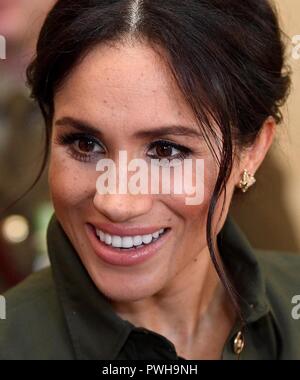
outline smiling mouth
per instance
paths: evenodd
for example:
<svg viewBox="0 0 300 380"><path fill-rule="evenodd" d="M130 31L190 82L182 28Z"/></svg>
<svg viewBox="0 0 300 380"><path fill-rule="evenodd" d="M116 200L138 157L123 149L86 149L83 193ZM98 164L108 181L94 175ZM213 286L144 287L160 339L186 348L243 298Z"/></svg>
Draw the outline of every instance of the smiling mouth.
<svg viewBox="0 0 300 380"><path fill-rule="evenodd" d="M168 232L171 228L162 228L151 234L144 235L124 236L112 235L103 231L99 230L94 227L94 232L97 239L105 245L118 251L125 252L127 251L138 250L147 246L150 246L157 241Z"/></svg>

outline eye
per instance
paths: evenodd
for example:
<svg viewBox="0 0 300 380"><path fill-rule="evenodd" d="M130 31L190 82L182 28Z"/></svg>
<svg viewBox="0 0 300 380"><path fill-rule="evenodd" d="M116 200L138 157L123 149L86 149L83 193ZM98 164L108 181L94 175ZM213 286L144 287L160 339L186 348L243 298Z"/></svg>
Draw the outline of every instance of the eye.
<svg viewBox="0 0 300 380"><path fill-rule="evenodd" d="M148 156L154 159L165 160L169 160L178 159L182 160L186 158L191 155L192 151L188 148L168 141L164 141L160 140L162 141L157 141L150 144Z"/></svg>
<svg viewBox="0 0 300 380"><path fill-rule="evenodd" d="M74 147L81 153L88 154L95 153L103 151L102 150L96 142L91 139L86 138L82 138L74 141Z"/></svg>
<svg viewBox="0 0 300 380"><path fill-rule="evenodd" d="M62 145L68 146L68 151L72 157L79 161L88 162L100 155L105 153L105 150L102 145L97 139L92 136L87 135L83 134L74 133L72 134L63 135L58 137L58 142Z"/></svg>

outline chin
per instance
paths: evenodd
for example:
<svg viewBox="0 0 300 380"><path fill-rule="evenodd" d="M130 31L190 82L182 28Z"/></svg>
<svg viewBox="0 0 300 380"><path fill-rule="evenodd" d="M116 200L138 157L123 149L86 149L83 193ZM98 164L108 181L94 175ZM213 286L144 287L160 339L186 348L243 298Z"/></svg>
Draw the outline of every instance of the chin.
<svg viewBox="0 0 300 380"><path fill-rule="evenodd" d="M142 284L142 282L137 280L131 281L129 280L123 281L117 278L113 281L114 276L111 276L109 280L105 281L105 278L101 278L101 280L92 275L92 279L98 289L102 293L110 300L116 302L134 302L142 300L152 296L156 294L161 290L161 286L153 281L145 282L144 280Z"/></svg>

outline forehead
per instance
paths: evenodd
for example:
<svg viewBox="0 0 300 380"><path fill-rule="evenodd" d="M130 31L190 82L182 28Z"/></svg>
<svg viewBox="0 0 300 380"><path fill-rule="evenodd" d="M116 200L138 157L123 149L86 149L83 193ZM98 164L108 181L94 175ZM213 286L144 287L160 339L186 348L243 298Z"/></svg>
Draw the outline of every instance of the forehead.
<svg viewBox="0 0 300 380"><path fill-rule="evenodd" d="M148 127L166 123L191 122L195 120L190 108L184 99L166 63L157 52L148 45L137 42L133 44L122 44L111 46L103 45L95 47L72 72L60 90L55 97L55 117L63 117L66 113L78 117L83 117L95 122L99 121L110 126L113 121L128 128L143 127L146 123Z"/></svg>

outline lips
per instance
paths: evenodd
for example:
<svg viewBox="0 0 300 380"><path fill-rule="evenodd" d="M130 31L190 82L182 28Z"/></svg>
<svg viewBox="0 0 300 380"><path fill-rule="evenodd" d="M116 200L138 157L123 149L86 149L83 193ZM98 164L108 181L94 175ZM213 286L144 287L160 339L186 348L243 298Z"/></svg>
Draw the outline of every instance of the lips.
<svg viewBox="0 0 300 380"><path fill-rule="evenodd" d="M167 227L161 226L124 226L105 223L91 223L94 227L97 230L102 231L111 235L115 235L123 237L124 236L146 235L155 233L155 232L165 228Z"/></svg>
<svg viewBox="0 0 300 380"><path fill-rule="evenodd" d="M112 241L106 236L107 242L100 239L100 230L93 225L89 224L86 224L87 233L93 249L98 257L108 264L122 266L129 266L139 264L149 259L157 253L165 243L169 237L170 233L170 228L164 228L157 238L151 238L151 242L143 243L140 245L134 245L128 244L128 239L140 236L147 236L151 230L156 237L156 232L161 231L162 228L152 227L143 228L137 227L128 229L117 227L115 228L110 226L105 230L115 231L117 230L120 235L111 235ZM116 236L118 238L115 240L117 247L110 244ZM109 233L101 230L102 234L101 235L103 240L103 234L107 235ZM129 231L135 232L130 236ZM127 245L131 246L128 248L122 248ZM140 231L141 235L134 235ZM119 239L121 240L121 244L117 244Z"/></svg>

